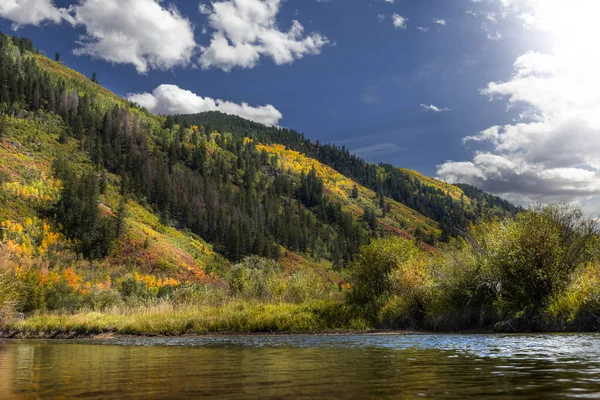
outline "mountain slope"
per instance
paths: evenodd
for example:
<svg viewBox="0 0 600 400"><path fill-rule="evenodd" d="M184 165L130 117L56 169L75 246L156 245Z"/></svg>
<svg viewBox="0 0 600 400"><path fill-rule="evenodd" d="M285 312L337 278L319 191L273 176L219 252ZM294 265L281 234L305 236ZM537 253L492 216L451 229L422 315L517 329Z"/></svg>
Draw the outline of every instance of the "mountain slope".
<svg viewBox="0 0 600 400"><path fill-rule="evenodd" d="M16 256L23 280L44 285L53 281L84 291L109 289L117 283L132 290L140 284L157 291L187 283L221 284L231 273L231 262L237 262L252 254L281 260L286 270L312 269L330 281L343 282L331 269L340 270L354 261L360 247L375 237L388 234L417 238L432 245L486 212L513 213L516 209L507 203L468 188L471 197L458 187L387 165L370 165L341 148L313 143L293 131L266 126L219 113L170 117L156 116L119 97L75 71L36 52L31 41L0 35L0 217L2 240ZM40 308L34 297L30 309Z"/></svg>
<svg viewBox="0 0 600 400"><path fill-rule="evenodd" d="M499 197L487 194L484 196L476 195L477 189L469 185L451 185L435 179L424 176L414 171L403 169L387 164L371 164L352 154L344 147L338 147L334 145L322 145L318 141L314 143L306 139L303 135L292 130L266 126L234 116L227 115L217 112L209 112L200 114L167 116L166 127L175 124L204 126L209 130L216 130L229 133L236 137L248 137L256 142L266 144L281 144L292 150L297 151L330 167L350 179L384 197L390 198L439 223L442 231L442 239L459 234L470 224L483 217L513 215L521 210ZM465 190L474 197L466 195Z"/></svg>

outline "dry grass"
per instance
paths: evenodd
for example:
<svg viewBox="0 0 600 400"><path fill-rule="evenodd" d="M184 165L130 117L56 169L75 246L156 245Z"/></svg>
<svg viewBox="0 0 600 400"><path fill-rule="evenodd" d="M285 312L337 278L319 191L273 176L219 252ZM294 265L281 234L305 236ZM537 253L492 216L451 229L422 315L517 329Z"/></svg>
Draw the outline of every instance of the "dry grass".
<svg viewBox="0 0 600 400"><path fill-rule="evenodd" d="M6 324L2 328L3 334L30 337L44 337L94 335L104 333L153 336L158 335L172 335L218 333L289 332L305 332L328 331L344 329L367 329L367 325L363 320L349 318L350 312L344 312L345 307L340 303L332 303L318 302L300 305L287 303L271 304L243 301L232 301L219 306L206 306L190 304L177 306L166 302L147 307L131 308L117 308L104 312L84 312L73 314L42 314L33 316L27 319Z"/></svg>

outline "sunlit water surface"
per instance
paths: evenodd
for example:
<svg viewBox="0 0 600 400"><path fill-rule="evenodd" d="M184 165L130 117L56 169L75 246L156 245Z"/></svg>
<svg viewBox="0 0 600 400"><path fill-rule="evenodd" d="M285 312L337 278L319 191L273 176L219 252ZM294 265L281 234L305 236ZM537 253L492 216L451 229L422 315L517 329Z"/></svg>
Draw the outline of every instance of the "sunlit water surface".
<svg viewBox="0 0 600 400"><path fill-rule="evenodd" d="M551 334L547 335L344 335L220 336L169 338L119 338L100 340L54 341L0 341L0 399L33 398L181 398L211 397L216 398L441 398L445 399L462 398L600 398L600 334Z"/></svg>

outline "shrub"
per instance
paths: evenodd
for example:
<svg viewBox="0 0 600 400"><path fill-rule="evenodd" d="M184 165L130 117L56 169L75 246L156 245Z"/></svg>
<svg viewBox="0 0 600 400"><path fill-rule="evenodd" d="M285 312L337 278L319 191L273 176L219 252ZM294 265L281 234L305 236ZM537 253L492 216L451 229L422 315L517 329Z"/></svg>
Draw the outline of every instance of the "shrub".
<svg viewBox="0 0 600 400"><path fill-rule="evenodd" d="M265 259L258 256L251 256L246 258L240 263L236 265L232 269L232 277L230 287L232 295L261 300L271 300L279 297L286 289L277 275L280 268L278 263L272 260Z"/></svg>
<svg viewBox="0 0 600 400"><path fill-rule="evenodd" d="M396 237L387 237L374 240L368 245L362 247L358 261L354 265L351 274L351 279L353 290L351 294L352 301L362 304L371 304L377 306L382 304L393 288L394 282L393 273L419 254L420 250L414 241Z"/></svg>
<svg viewBox="0 0 600 400"><path fill-rule="evenodd" d="M14 273L11 269L9 261L11 255L7 246L0 242L0 322L11 319L18 301L19 293L17 282L14 276Z"/></svg>
<svg viewBox="0 0 600 400"><path fill-rule="evenodd" d="M594 259L597 252L598 234L596 221L585 218L581 210L567 205L559 206L537 207L528 212L520 214L514 222L506 225L508 240L502 241L503 246L490 255L493 267L501 286L498 304L499 310L506 313L509 319L535 319L548 304L552 296L565 290L572 281L574 273Z"/></svg>
<svg viewBox="0 0 600 400"><path fill-rule="evenodd" d="M309 301L328 299L334 291L332 289L332 284L328 284L323 278L314 272L306 271L298 271L285 279L285 289L284 300L293 303L301 303Z"/></svg>
<svg viewBox="0 0 600 400"><path fill-rule="evenodd" d="M86 302L90 309L96 311L105 311L122 306L124 303L120 293L116 290L112 289L107 289L103 290L95 290L89 293Z"/></svg>
<svg viewBox="0 0 600 400"><path fill-rule="evenodd" d="M423 254L404 263L390 274L391 284L390 295L386 302L383 304L378 316L379 322L390 328L416 328L421 327L429 306L432 285L428 262L428 257Z"/></svg>
<svg viewBox="0 0 600 400"><path fill-rule="evenodd" d="M433 298L430 313L430 325L448 328L482 327L498 321L496 328L503 330L523 330L542 329L545 323L542 318L553 301L556 315L557 299L569 287L575 275L581 274L583 268L597 256L597 221L584 218L580 209L564 206L539 206L520 214L513 220L486 222L472 228L467 237L445 251L443 255L432 259L432 270L435 274L436 294Z"/></svg>
<svg viewBox="0 0 600 400"><path fill-rule="evenodd" d="M171 298L174 304L181 305L222 305L228 300L228 292L227 288L220 285L193 284L178 287L173 293Z"/></svg>
<svg viewBox="0 0 600 400"><path fill-rule="evenodd" d="M46 308L51 311L58 310L72 312L76 311L82 307L84 300L83 296L79 292L75 290L64 281L61 281L47 286L44 291Z"/></svg>
<svg viewBox="0 0 600 400"><path fill-rule="evenodd" d="M546 322L549 329L560 330L596 330L600 329L600 264L596 263L590 263L579 271L576 277L567 288L563 291L554 295L545 311Z"/></svg>

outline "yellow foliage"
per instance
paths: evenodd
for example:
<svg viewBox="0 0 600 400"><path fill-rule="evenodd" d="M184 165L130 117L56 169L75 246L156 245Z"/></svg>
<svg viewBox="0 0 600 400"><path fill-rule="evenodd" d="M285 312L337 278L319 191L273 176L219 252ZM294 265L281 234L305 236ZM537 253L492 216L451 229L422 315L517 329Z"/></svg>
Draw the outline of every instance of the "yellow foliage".
<svg viewBox="0 0 600 400"><path fill-rule="evenodd" d="M33 218L26 218L23 224L10 220L5 220L0 223L0 229L2 229L7 240L7 244L17 258L27 257L46 254L51 246L64 239L59 233L52 232L50 225L46 222L35 217Z"/></svg>
<svg viewBox="0 0 600 400"><path fill-rule="evenodd" d="M41 178L29 184L24 184L17 181L3 183L1 187L4 192L10 195L29 201L41 203L51 203L56 201L58 197L60 189L60 181L47 177L43 171Z"/></svg>

